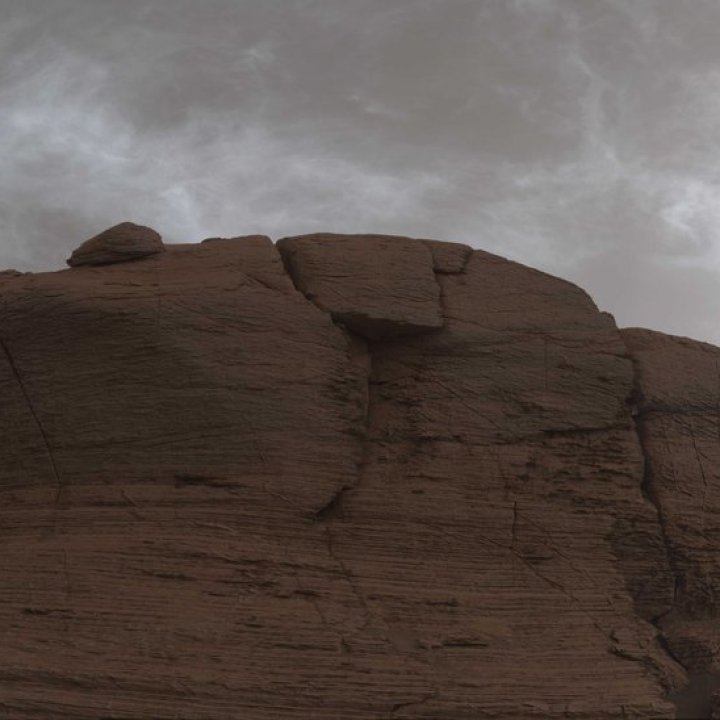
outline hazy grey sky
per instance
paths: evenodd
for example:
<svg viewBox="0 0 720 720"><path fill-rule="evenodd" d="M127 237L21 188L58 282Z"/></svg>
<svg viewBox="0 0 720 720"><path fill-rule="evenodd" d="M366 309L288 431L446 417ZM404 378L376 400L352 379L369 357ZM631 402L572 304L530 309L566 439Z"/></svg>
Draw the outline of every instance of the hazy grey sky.
<svg viewBox="0 0 720 720"><path fill-rule="evenodd" d="M720 343L720 0L0 0L0 266L29 270L58 269L79 242L120 220L154 226L167 242L195 242L209 236L263 233L273 237L317 231L389 233L466 242L578 282L622 325L640 325Z"/></svg>

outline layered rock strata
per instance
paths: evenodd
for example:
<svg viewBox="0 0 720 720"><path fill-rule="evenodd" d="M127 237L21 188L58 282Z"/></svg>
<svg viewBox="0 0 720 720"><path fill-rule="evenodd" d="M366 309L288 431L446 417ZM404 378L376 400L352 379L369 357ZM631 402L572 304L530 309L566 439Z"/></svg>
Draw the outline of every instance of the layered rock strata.
<svg viewBox="0 0 720 720"><path fill-rule="evenodd" d="M659 628L667 650L688 672L690 683L674 696L682 717L711 717L710 694L720 689L720 625L718 621L720 596L720 348L704 343L647 330L633 328L621 331L636 367L636 420L646 459L644 490L657 507L667 555L673 578L672 603L652 620ZM720 713L720 701L716 700L718 717Z"/></svg>
<svg viewBox="0 0 720 720"><path fill-rule="evenodd" d="M717 659L715 591L718 575L717 348L645 331L623 331L577 286L494 255L457 244L393 237L315 235L272 242L261 235L174 246L136 261L74 267L60 272L3 276L0 286L0 532L3 549L0 559L0 715L9 718L355 719L600 718L671 718L710 705Z"/></svg>

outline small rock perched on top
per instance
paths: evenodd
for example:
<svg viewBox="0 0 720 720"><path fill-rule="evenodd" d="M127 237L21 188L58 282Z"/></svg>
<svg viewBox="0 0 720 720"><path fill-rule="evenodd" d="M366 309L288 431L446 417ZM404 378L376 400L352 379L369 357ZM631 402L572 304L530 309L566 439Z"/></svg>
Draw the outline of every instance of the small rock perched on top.
<svg viewBox="0 0 720 720"><path fill-rule="evenodd" d="M165 247L159 234L151 228L135 224L131 222L123 222L104 231L81 244L66 262L71 267L82 265L98 265L118 263L137 259L164 251Z"/></svg>

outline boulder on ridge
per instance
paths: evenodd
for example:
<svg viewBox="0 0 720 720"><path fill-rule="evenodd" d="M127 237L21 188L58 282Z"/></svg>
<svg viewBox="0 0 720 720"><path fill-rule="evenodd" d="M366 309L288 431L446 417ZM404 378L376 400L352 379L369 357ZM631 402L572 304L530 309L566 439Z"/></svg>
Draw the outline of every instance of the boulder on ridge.
<svg viewBox="0 0 720 720"><path fill-rule="evenodd" d="M135 224L131 222L123 222L107 229L84 242L72 252L71 257L66 261L69 266L74 267L84 265L101 265L118 263L141 258L161 252L165 249L159 234L151 228Z"/></svg>

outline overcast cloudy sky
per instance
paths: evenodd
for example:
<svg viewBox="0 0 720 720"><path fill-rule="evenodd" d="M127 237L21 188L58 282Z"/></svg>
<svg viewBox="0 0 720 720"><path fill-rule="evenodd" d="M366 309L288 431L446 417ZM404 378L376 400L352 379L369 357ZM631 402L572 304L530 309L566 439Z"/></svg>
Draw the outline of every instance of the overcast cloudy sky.
<svg viewBox="0 0 720 720"><path fill-rule="evenodd" d="M720 344L720 8L719 0L0 0L0 266L28 270L59 269L75 245L111 225L126 219L155 227L167 242L195 242L209 236L262 233L277 237L316 231L391 233L466 242L577 282L623 325L643 325Z"/></svg>

